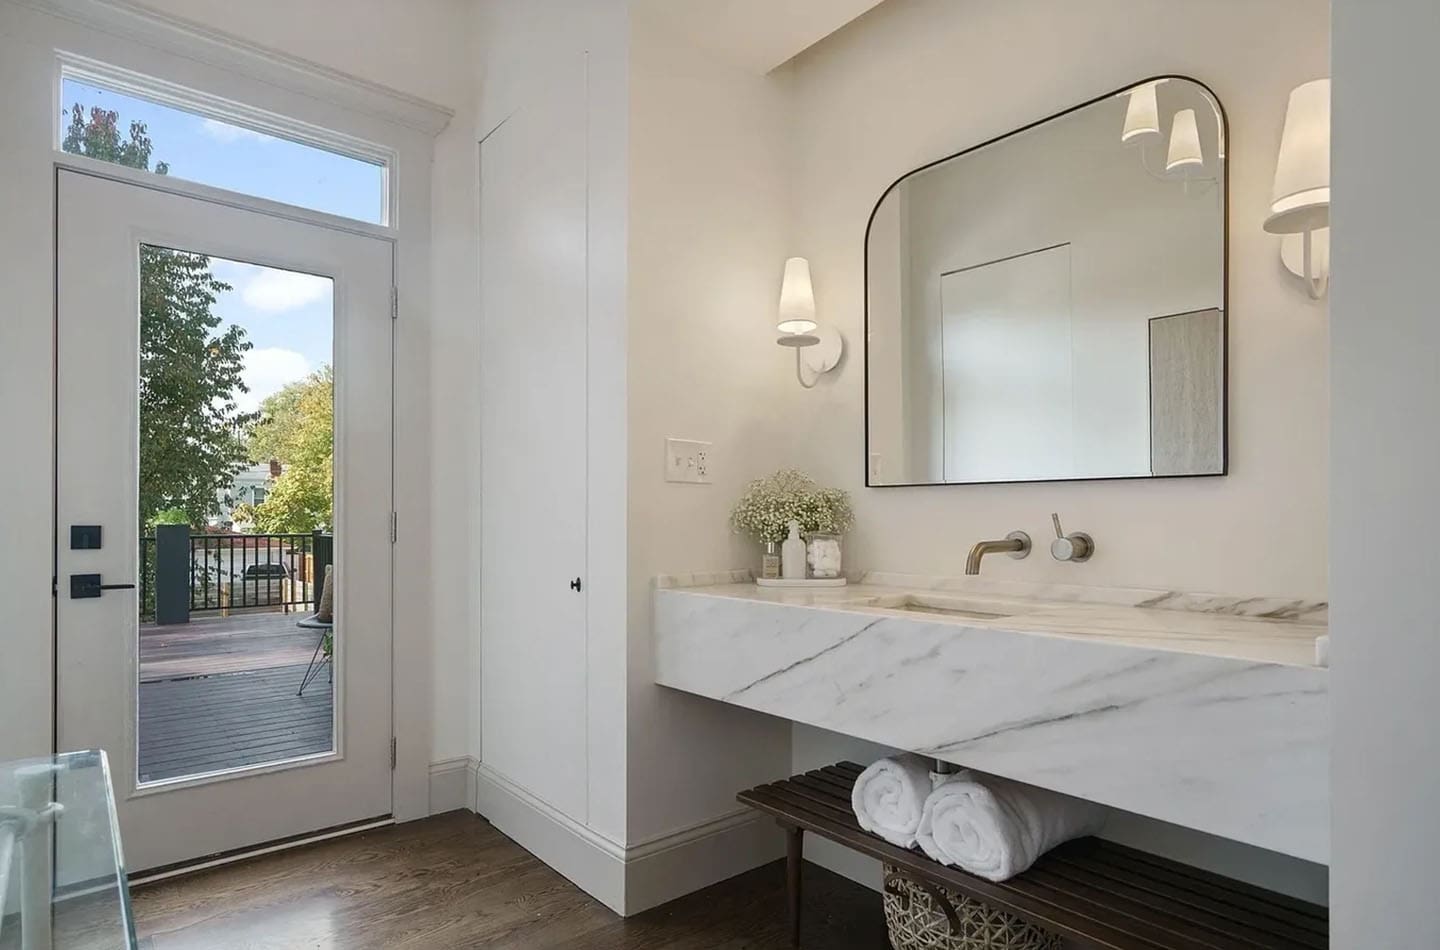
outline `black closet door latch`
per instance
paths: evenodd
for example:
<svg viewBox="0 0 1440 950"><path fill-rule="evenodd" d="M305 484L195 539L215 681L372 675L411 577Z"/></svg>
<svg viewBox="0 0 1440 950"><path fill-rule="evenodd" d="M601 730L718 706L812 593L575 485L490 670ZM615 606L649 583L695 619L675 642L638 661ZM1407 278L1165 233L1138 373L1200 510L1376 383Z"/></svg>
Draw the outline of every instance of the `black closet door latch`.
<svg viewBox="0 0 1440 950"><path fill-rule="evenodd" d="M107 590L117 590L134 589L136 585L132 583L116 584L103 584L101 574L71 574L70 579L70 599L84 599L101 597L103 592Z"/></svg>
<svg viewBox="0 0 1440 950"><path fill-rule="evenodd" d="M571 589L577 592L582 591L582 578L577 577L571 581L569 585Z"/></svg>

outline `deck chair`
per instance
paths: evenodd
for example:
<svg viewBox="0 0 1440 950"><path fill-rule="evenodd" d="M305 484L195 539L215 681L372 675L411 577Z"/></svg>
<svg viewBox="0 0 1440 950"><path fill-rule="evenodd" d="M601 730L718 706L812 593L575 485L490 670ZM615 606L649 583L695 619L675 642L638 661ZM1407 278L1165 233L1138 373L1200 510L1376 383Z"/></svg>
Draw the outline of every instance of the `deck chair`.
<svg viewBox="0 0 1440 950"><path fill-rule="evenodd" d="M322 668L329 667L330 680L333 684L333 587L332 583L333 565L326 565L322 585L322 589L316 612L297 623L297 627L305 629L316 629L324 631L316 646L296 696L303 696L304 689L317 678Z"/></svg>

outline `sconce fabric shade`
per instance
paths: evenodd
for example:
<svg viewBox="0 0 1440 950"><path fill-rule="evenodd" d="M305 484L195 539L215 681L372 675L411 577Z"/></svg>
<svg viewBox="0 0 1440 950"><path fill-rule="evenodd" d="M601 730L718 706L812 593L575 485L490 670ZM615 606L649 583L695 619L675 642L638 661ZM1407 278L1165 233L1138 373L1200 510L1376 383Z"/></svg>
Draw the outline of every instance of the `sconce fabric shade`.
<svg viewBox="0 0 1440 950"><path fill-rule="evenodd" d="M1275 175L1270 213L1263 225L1269 233L1285 234L1316 230L1328 226L1330 197L1330 82L1328 78L1308 82L1293 90L1289 99Z"/></svg>
<svg viewBox="0 0 1440 950"><path fill-rule="evenodd" d="M816 329L815 304L809 264L807 259L800 257L791 257L785 263L784 274L780 298L777 329L783 336L808 334Z"/></svg>
<svg viewBox="0 0 1440 950"><path fill-rule="evenodd" d="M1142 143L1152 138L1158 138L1161 134L1156 90L1159 83L1151 82L1135 88L1130 91L1121 139L1122 143L1138 142Z"/></svg>
<svg viewBox="0 0 1440 950"><path fill-rule="evenodd" d="M1184 109L1176 113L1172 122L1166 171L1187 170L1203 167L1204 160L1200 142L1198 127L1194 109Z"/></svg>

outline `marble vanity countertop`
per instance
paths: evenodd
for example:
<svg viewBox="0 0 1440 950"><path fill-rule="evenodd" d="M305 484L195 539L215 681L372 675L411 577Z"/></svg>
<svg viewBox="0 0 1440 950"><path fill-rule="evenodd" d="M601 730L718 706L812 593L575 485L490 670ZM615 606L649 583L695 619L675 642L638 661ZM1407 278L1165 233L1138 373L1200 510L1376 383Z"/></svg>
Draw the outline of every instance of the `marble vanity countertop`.
<svg viewBox="0 0 1440 950"><path fill-rule="evenodd" d="M1328 670L1315 664L1316 639L1327 631L1324 603L1139 590L870 573L844 589L762 589L734 574L658 577L655 592L657 683L677 689L1009 777L1314 861L1328 861Z"/></svg>

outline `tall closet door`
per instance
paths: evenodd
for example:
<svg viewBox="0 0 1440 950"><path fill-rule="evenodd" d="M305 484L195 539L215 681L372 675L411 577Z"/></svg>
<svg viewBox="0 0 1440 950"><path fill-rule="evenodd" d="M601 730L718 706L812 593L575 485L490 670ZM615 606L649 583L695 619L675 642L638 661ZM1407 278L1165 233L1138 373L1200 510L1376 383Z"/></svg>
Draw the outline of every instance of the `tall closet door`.
<svg viewBox="0 0 1440 950"><path fill-rule="evenodd" d="M579 57L550 74L552 81L481 142L481 454L481 673L482 755L485 767L571 817L585 821L587 796L585 552L586 548L587 220L585 61Z"/></svg>

